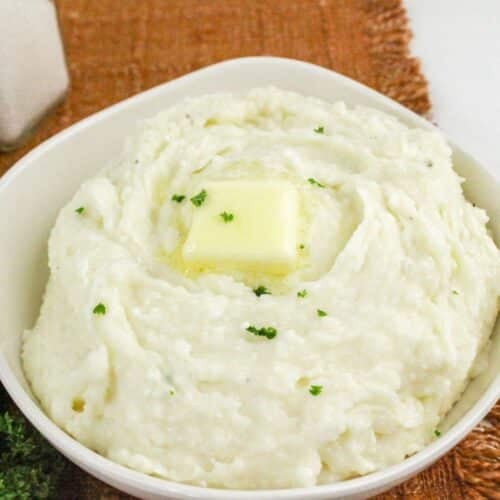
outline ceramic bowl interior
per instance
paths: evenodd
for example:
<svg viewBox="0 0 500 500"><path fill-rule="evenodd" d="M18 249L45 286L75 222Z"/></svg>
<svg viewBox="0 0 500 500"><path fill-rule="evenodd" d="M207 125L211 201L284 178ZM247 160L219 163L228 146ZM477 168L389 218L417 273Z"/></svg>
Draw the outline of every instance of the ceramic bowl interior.
<svg viewBox="0 0 500 500"><path fill-rule="evenodd" d="M81 182L94 174L121 150L125 138L133 133L139 120L148 117L186 97L221 91L239 92L253 87L272 85L329 100L343 100L350 105L367 105L395 115L410 126L430 128L430 123L387 98L334 72L309 64L291 60L265 57L232 60L209 67L145 92L94 115L62 132L40 146L18 162L0 181L0 260L3 269L0 291L0 377L7 390L31 422L60 450L75 463L101 479L130 493L143 498L172 498L235 499L362 498L393 486L432 463L462 438L484 415L500 396L500 329L497 325L489 351L490 362L488 370L470 384L460 401L450 413L443 425L444 435L417 454L400 464L367 476L331 485L291 490L248 492L225 491L182 485L143 475L113 463L82 446L53 424L39 408L25 380L20 362L20 343L23 330L32 326L38 314L48 273L46 248L50 229L60 208L69 200ZM489 213L491 230L496 242L500 245L500 194L498 182L473 159L453 145L455 169L465 179L464 188L467 197Z"/></svg>

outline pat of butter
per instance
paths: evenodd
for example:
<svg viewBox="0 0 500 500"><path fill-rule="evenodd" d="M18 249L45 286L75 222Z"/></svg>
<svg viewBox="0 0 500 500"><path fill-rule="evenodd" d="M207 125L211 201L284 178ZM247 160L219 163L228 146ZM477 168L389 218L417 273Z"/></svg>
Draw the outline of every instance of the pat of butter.
<svg viewBox="0 0 500 500"><path fill-rule="evenodd" d="M279 180L241 181L212 181L204 187L207 194L205 201L200 207L193 207L192 223L183 250L183 258L187 265L208 266L222 269L227 268L281 274L291 271L296 265L297 258L298 208L298 196L295 188L288 182ZM220 215L224 213L233 214L233 220L227 221Z"/></svg>

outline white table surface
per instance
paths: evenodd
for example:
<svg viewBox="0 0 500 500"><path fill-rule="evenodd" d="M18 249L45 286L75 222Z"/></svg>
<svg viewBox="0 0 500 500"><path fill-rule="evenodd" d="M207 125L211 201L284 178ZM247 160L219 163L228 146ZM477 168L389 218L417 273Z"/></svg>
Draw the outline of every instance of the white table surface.
<svg viewBox="0 0 500 500"><path fill-rule="evenodd" d="M500 0L404 0L406 6L414 36L411 48L413 54L421 60L423 71L429 82L433 107L432 118L451 139L476 158L500 180Z"/></svg>

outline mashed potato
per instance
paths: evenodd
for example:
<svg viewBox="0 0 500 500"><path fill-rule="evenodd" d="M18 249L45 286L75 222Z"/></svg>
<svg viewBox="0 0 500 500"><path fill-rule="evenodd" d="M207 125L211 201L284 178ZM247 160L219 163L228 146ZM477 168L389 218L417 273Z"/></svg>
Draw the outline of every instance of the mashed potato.
<svg viewBox="0 0 500 500"><path fill-rule="evenodd" d="M452 168L450 148L437 132L409 128L390 116L367 108L350 108L274 89L256 89L245 95L212 95L185 101L151 119L114 164L84 184L58 217L49 242L50 277L41 313L34 329L25 333L23 358L26 375L49 417L76 439L114 461L143 472L191 484L229 488L285 488L327 483L368 473L399 462L433 440L440 421L464 389L479 351L485 346L497 314L500 279L499 252L487 231L487 214L464 199L459 178ZM293 222L297 227L297 252L292 268L280 274L259 267L189 266L181 253L189 233L202 191L213 182L242 180L284 182L297 194L299 210ZM274 228L262 220L262 254Z"/></svg>

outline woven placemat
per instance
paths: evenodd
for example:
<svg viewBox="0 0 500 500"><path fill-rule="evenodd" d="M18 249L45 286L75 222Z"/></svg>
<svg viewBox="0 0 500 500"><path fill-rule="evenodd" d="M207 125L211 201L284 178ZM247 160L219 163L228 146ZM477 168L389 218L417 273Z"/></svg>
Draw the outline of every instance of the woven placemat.
<svg viewBox="0 0 500 500"><path fill-rule="evenodd" d="M430 106L426 83L417 61L408 55L410 33L401 0L199 0L56 0L68 61L72 84L67 100L52 116L48 117L28 143L18 151L0 155L0 173L4 172L20 157L49 136L92 113L143 90L209 64L230 58L254 55L274 55L306 60L341 72L382 92L421 114L428 113ZM500 409L498 405L487 422L475 429L465 441L430 469L378 499L454 499L499 498L500 454ZM60 498L65 500L130 499L72 466L61 487Z"/></svg>

